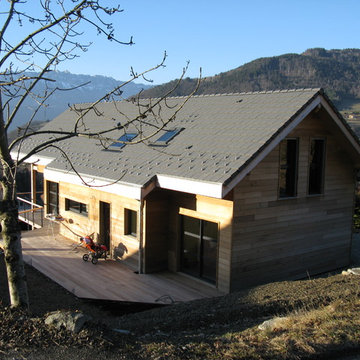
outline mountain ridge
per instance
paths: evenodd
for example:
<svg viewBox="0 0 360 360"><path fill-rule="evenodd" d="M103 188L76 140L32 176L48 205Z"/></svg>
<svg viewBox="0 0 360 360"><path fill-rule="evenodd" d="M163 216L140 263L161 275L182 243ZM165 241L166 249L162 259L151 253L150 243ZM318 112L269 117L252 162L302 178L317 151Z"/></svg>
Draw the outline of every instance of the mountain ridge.
<svg viewBox="0 0 360 360"><path fill-rule="evenodd" d="M321 48L311 48L300 54L292 53L271 57L262 57L233 69L203 79L196 94L206 94L263 91L304 88L324 88L331 99L340 109L344 109L353 103L360 102L360 49L328 50ZM176 80L143 91L142 97L159 97L173 86ZM181 96L188 95L196 84L196 79L186 78L174 92L174 96Z"/></svg>
<svg viewBox="0 0 360 360"><path fill-rule="evenodd" d="M75 103L87 103L96 101L102 97L110 91L124 83L124 81L116 80L110 76L96 75L74 74L67 71L54 71L45 76L53 81L43 81L35 87L33 91L35 93L42 94L56 87L61 88L46 102L46 106L41 107L34 118L32 122L42 122L51 120L67 109L67 107ZM25 124L31 117L38 105L35 100L28 98L20 108L10 128L12 130ZM123 91L122 98L127 98L138 93L142 90L151 87L151 85L134 83L129 83L121 89ZM36 76L35 72L29 72L23 75L32 76Z"/></svg>

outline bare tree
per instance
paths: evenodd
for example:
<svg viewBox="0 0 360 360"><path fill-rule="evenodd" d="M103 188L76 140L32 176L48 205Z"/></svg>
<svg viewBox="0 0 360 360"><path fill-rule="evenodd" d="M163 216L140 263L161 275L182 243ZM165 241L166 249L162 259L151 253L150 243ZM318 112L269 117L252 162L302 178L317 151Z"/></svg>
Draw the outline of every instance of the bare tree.
<svg viewBox="0 0 360 360"><path fill-rule="evenodd" d="M37 112L45 103L52 96L60 89L55 86L41 93L37 93L36 86L40 83L52 83L49 72L54 71L61 62L74 60L91 45L83 42L83 33L89 27L94 28L101 37L112 42L116 45L132 45L132 39L126 42L119 41L115 36L112 24L105 19L122 11L117 7L105 7L102 0L91 1L85 0L40 0L36 1L16 0L8 0L6 10L4 2L0 6L0 18L2 22L0 34L0 180L2 195L0 202L0 217L10 297L12 307L28 307L28 297L21 245L21 234L18 224L18 206L16 200L16 184L15 179L17 167L35 154L49 147L57 147L56 144L64 140L77 137L96 138L105 148L111 137L112 131L124 129L129 124L140 128L150 115L158 120L150 124L151 131L140 137L138 141L145 142L172 121L189 98L187 97L173 109L167 118L162 118L161 109L166 106L166 98L172 91L161 98L150 100L145 103L137 98L131 100L138 109L136 117L129 117L122 113L124 121L99 131L93 131L84 126L83 120L88 112L98 113L97 106L102 101L109 101L121 98L121 88L129 82L139 78L146 79L148 73L164 66L166 54L160 63L151 69L138 73L131 69L131 76L129 81L116 88L85 108L71 107L77 117L70 129L54 131L32 131L31 123ZM18 112L28 98L32 98L38 105L17 138L9 144L8 137L9 128ZM20 150L23 142L40 134L48 134L48 140L35 146L21 157ZM16 41L13 36L14 32L23 33L27 30L26 34ZM15 150L18 155L14 160L11 155Z"/></svg>

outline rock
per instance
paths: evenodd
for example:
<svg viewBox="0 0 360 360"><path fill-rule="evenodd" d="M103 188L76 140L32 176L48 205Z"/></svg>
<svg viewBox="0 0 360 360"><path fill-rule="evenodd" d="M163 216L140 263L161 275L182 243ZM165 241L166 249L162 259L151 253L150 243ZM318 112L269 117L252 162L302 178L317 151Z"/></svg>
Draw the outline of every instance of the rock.
<svg viewBox="0 0 360 360"><path fill-rule="evenodd" d="M279 326L287 320L287 318L285 317L278 317L265 321L257 327L261 330L268 330L272 331L275 328Z"/></svg>
<svg viewBox="0 0 360 360"><path fill-rule="evenodd" d="M45 320L45 324L48 325L53 326L58 329L64 328L69 331L77 333L82 329L84 324L92 318L80 312L65 312L57 311L51 313L47 316Z"/></svg>
<svg viewBox="0 0 360 360"><path fill-rule="evenodd" d="M353 269L348 269L348 273L355 275L360 275L360 268L351 268Z"/></svg>
<svg viewBox="0 0 360 360"><path fill-rule="evenodd" d="M346 270L342 271L341 275L355 275L359 276L360 274L360 268L353 268Z"/></svg>

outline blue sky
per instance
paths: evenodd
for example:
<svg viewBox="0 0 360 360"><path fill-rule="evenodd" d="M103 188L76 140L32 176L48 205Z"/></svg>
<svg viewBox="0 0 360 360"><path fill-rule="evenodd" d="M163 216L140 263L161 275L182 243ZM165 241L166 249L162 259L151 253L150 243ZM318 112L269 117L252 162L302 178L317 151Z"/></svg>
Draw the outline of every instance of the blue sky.
<svg viewBox="0 0 360 360"><path fill-rule="evenodd" d="M256 58L280 55L286 53L300 53L311 47L322 47L329 49L360 48L360 0L226 0L220 1L206 0L123 0L119 2L125 11L113 18L117 37L125 41L132 35L136 44L130 47L124 46L117 46L90 32L89 36L94 42L92 48L79 59L65 64L60 69L76 73L111 76L119 80L128 80L131 65L140 72L158 63L162 58L164 51L168 54L167 67L152 75L154 83L163 83L179 77L188 59L190 64L187 76L197 77L201 66L204 76L211 76L237 67Z"/></svg>

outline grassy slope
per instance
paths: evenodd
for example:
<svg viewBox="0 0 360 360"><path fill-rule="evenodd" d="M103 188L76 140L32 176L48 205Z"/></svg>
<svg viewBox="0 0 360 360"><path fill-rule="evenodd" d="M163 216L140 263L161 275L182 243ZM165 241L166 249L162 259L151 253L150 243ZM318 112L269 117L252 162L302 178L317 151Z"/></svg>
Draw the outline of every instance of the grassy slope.
<svg viewBox="0 0 360 360"><path fill-rule="evenodd" d="M339 359L341 355L360 349L360 286L359 277L336 275L310 280L272 283L222 297L177 304L134 314L130 314L115 318L107 311L91 304L84 303L32 268L27 266L27 274L30 287L31 310L36 319L12 321L12 325L0 318L0 333L6 333L12 344L21 344L20 348L9 347L0 341L0 356L6 354L9 359L24 356L28 359L82 359L86 358L131 359L277 359L335 358ZM45 313L58 309L78 309L93 316L95 320L103 320L112 328L130 330L131 336L102 330L99 326L74 336L48 330L41 320ZM4 276L4 268L0 261L0 310L5 311L1 317L5 318L7 310L1 307L8 302ZM287 316L286 320L278 323L272 330L260 331L258 327L263 321L278 316ZM19 326L30 324L22 329ZM52 341L58 345L51 346Z"/></svg>
<svg viewBox="0 0 360 360"><path fill-rule="evenodd" d="M311 358L322 355L325 359L360 347L360 320L358 313L360 306L359 294L360 286L357 278L337 275L326 278L303 281L274 283L254 288L249 291L234 293L221 298L198 301L188 304L181 304L159 310L126 316L120 319L119 326L132 331L138 336L133 352L139 354L146 354L145 358L165 358L184 359L200 358L205 359L296 359ZM257 328L263 321L278 316L289 316L287 320L278 325L271 331L262 331Z"/></svg>

